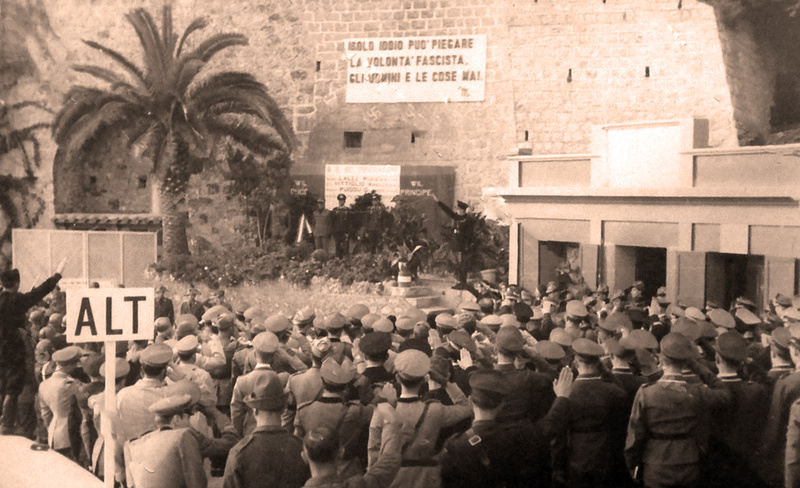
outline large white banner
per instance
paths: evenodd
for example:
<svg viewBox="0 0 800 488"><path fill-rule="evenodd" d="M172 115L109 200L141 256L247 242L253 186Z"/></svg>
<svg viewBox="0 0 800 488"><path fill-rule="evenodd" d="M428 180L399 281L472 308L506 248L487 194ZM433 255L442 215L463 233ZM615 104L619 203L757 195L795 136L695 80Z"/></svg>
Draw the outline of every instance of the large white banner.
<svg viewBox="0 0 800 488"><path fill-rule="evenodd" d="M335 165L327 164L325 172L325 200L327 208L333 208L338 205L337 198L338 194L343 193L347 198L346 202L348 206L354 202L355 198L365 193L373 191L380 195L382 203L387 206L393 206L391 200L400 193L400 165Z"/></svg>
<svg viewBox="0 0 800 488"><path fill-rule="evenodd" d="M486 66L486 35L466 36L440 36L405 38L370 38L345 40L345 53L348 64L347 93L346 102L353 103L449 102L484 101Z"/></svg>

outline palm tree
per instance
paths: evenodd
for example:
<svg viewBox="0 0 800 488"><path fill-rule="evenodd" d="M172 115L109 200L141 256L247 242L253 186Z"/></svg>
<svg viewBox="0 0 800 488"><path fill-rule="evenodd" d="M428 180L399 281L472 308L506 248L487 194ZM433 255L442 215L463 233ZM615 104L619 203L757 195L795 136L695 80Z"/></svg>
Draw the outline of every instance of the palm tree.
<svg viewBox="0 0 800 488"><path fill-rule="evenodd" d="M243 72L221 72L200 76L213 56L228 47L248 45L248 37L234 33L220 33L210 37L189 50L186 44L190 35L208 26L204 18L193 20L179 39L173 28L171 7L165 5L160 32L150 13L141 8L133 10L125 16L135 30L142 46L144 67L140 68L119 52L92 41L83 40L85 44L111 58L122 70L118 72L95 65L74 65L73 69L103 82L104 88L77 85L69 90L53 124L53 135L62 156L69 163L78 163L90 152L95 142L123 130L132 147L152 161L153 208L162 216L164 256L172 256L189 253L186 236L185 214L180 211L189 177L200 172L220 141L239 146L254 154L267 157L290 152L295 141L293 131L276 102L268 93L267 88L250 74Z"/></svg>

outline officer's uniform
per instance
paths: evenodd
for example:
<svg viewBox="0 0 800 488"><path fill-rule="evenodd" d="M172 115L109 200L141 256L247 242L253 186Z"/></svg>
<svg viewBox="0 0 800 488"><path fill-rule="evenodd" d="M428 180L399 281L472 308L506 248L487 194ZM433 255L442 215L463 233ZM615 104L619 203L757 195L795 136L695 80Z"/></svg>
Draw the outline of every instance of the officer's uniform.
<svg viewBox="0 0 800 488"><path fill-rule="evenodd" d="M245 435L251 432L255 425L255 421L250 410L244 403L244 398L253 392L253 389L259 376L277 374L270 365L259 363L251 372L238 378L234 387L231 402L231 419L236 430L241 435ZM262 332L253 339L253 348L266 353L273 353L277 351L279 347L279 342L276 336L270 332Z"/></svg>
<svg viewBox="0 0 800 488"><path fill-rule="evenodd" d="M80 431L82 417L79 405L86 400L82 385L61 368L79 361L83 351L74 345L53 353L53 359L59 367L48 380L43 381L39 388L41 414L48 431L48 443L50 447L78 462L82 445Z"/></svg>
<svg viewBox="0 0 800 488"><path fill-rule="evenodd" d="M207 481L203 465L203 457L201 445L197 437L190 428L173 429L169 427L162 427L130 441L126 447L125 456L131 484L137 488L206 488ZM153 403L148 410L151 414L167 416L182 412L190 406L192 399L190 395L177 395L165 398Z"/></svg>
<svg viewBox="0 0 800 488"><path fill-rule="evenodd" d="M787 430L787 438L785 458L785 487L795 487L800 486L800 401L796 401L791 407Z"/></svg>
<svg viewBox="0 0 800 488"><path fill-rule="evenodd" d="M336 257L342 257L349 254L349 242L348 235L350 224L350 210L343 205L347 197L343 194L339 194L336 200L342 204L334 208L331 212L331 216L332 232L335 243Z"/></svg>
<svg viewBox="0 0 800 488"><path fill-rule="evenodd" d="M366 356L377 356L383 354L387 354L392 345L392 339L389 334L382 332L371 332L362 337L358 343L358 349ZM366 378L366 381L370 388L377 386L381 386L385 383L394 381L393 375L389 373L383 364L380 365L369 366L364 369L361 374Z"/></svg>
<svg viewBox="0 0 800 488"><path fill-rule="evenodd" d="M447 406L436 400L422 401L421 397L399 397L396 409L396 418L402 423L401 432L403 447L401 467L391 487L429 487L434 488L440 485L441 476L438 462L435 458L436 453L435 448L441 429L453 425L470 416L471 410L465 396L453 385L449 383L448 387L455 397L453 405ZM408 350L399 354L395 361L396 374L410 378L422 378L430 372L430 359L419 350ZM380 433L385 420L378 409L371 422L370 429L370 446L373 453L380 448ZM372 455L371 464L376 460Z"/></svg>
<svg viewBox="0 0 800 488"><path fill-rule="evenodd" d="M216 388L214 382L209 373L195 364L177 359L177 369L183 374L185 378L196 384L200 389L202 393L201 403L210 406L216 405ZM178 341L175 349L178 354L186 354L194 351L196 355L200 353L197 350L199 346L197 337L193 335L189 335Z"/></svg>
<svg viewBox="0 0 800 488"><path fill-rule="evenodd" d="M629 422L625 450L625 457L628 468L635 477L641 476L646 487L695 486L699 483L701 456L708 450L709 416L712 410L723 407L731 401L731 394L717 378L708 377L708 386L687 382L683 375L665 375L656 382L641 387L635 398ZM670 333L661 340L661 353L674 360L687 361L695 357L694 344L680 333Z"/></svg>
<svg viewBox="0 0 800 488"><path fill-rule="evenodd" d="M619 386L606 381L599 375L580 375L576 378L570 395L571 411L567 443L568 460L567 483L568 487L618 487L623 486L630 481L625 469L623 454L627 420L630 411L627 404L627 395ZM594 342L582 338L576 340L572 346L577 356L598 360L604 353L603 348Z"/></svg>
<svg viewBox="0 0 800 488"><path fill-rule="evenodd" d="M133 385L122 389L117 395L117 408L121 421L119 426L121 431L116 433L123 441L140 437L142 435L157 428L155 418L149 408L153 403L164 398L166 384L162 381L151 378L142 378ZM154 344L147 347L140 355L139 359L142 364L158 367L165 367L172 357L173 349L164 344Z"/></svg>
<svg viewBox="0 0 800 488"><path fill-rule="evenodd" d="M225 470L224 488L269 487L299 488L310 476L309 467L301 460L302 442L279 426L262 425L257 427L230 450ZM244 399L249 408L267 411L280 412L286 405L286 394L280 380L276 374L259 376L254 392Z"/></svg>
<svg viewBox="0 0 800 488"><path fill-rule="evenodd" d="M313 366L305 371L291 375L286 383L287 405L282 417L284 427L292 431L298 406L313 401L322 393L323 385L319 366ZM313 341L311 347L312 355L319 359L324 358L331 348L331 342L326 338L318 338Z"/></svg>
<svg viewBox="0 0 800 488"><path fill-rule="evenodd" d="M520 487L550 486L550 454L549 445L554 436L563 432L569 419L570 399L559 397L554 401L547 415L533 423L500 424L491 420L473 422L471 428L447 441L441 456L441 472L442 486L446 488ZM499 372L491 370L477 370L470 378L473 397L483 395L500 400L513 393Z"/></svg>
<svg viewBox="0 0 800 488"><path fill-rule="evenodd" d="M355 401L346 401L343 396L333 395L328 395L324 392L320 397L311 402L299 405L294 424L294 435L301 438L310 431L320 427L325 427L337 430L340 436L341 445L344 451L339 467L340 471L356 474L364 471L358 458L365 449L365 438L373 410L371 406L366 407ZM340 365L333 357L328 357L323 363L320 369L321 378L327 383L339 385L347 385L354 380L356 373L355 367L347 357Z"/></svg>

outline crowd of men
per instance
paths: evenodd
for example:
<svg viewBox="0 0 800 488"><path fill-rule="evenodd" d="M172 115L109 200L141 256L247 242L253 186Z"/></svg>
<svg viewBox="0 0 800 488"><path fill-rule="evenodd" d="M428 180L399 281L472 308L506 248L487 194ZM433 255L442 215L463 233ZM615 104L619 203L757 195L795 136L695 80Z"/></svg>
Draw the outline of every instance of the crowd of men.
<svg viewBox="0 0 800 488"><path fill-rule="evenodd" d="M57 291L58 273L27 294L19 293L19 274L12 270L0 274L0 391L3 401L2 432L36 439L103 477L103 449L114 449L116 484L131 487L205 487L209 476L222 476L224 487L532 487L800 486L800 335L800 312L789 296L777 295L760 315L754 302L740 297L727 311L708 303L703 309L670 303L665 288L646 298L641 283L610 295L606 287L576 298L554 284L529 292L514 286L462 302L457 310L426 316L412 307L381 314L361 304L343 304L341 310L316 311L310 304L288 317L244 304L228 305L222 292L203 303L192 288L176 309L162 287L157 290L154 340L117 344L116 413L103 410L104 355L94 344L68 344L64 337L63 296ZM100 436L100 418L112 414L112 440Z"/></svg>

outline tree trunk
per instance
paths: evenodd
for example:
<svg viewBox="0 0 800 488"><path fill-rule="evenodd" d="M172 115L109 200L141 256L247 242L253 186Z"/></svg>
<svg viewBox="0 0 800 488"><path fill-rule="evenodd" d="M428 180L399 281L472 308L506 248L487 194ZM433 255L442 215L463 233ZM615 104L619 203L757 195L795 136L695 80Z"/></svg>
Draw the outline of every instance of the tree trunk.
<svg viewBox="0 0 800 488"><path fill-rule="evenodd" d="M165 258L175 257L181 255L190 255L189 250L186 229L188 218L188 212L180 210L176 203L181 197L162 187L158 192L158 209L162 219L162 251Z"/></svg>

